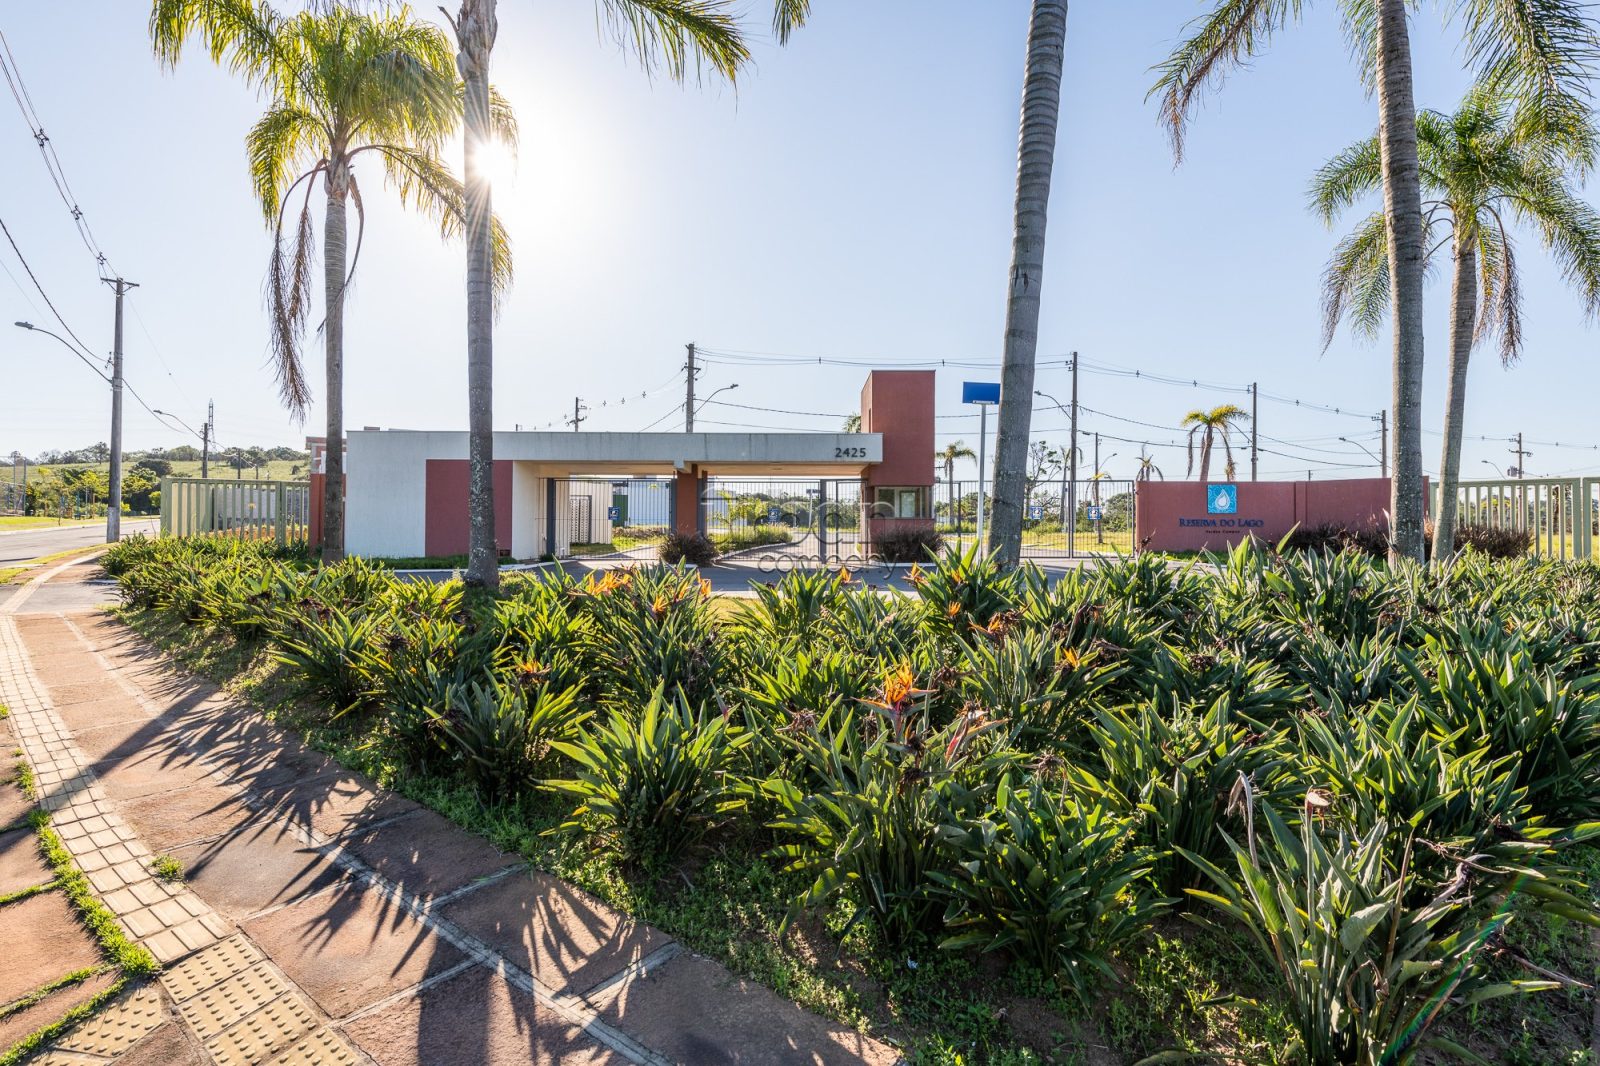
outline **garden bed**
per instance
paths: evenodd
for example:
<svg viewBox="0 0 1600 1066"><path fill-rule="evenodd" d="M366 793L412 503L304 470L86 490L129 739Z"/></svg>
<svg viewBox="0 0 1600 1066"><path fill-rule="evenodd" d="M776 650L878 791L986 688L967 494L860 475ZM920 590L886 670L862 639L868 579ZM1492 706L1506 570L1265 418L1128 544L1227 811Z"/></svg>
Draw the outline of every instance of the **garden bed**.
<svg viewBox="0 0 1600 1066"><path fill-rule="evenodd" d="M1444 569L1392 571L1354 555L1271 556L1245 547L1206 572L1142 558L1072 573L1057 583L953 555L914 577L914 595L879 594L835 574L792 574L738 612L719 611L693 572L668 569L509 578L497 598L446 585L409 584L354 560L315 572L262 546L170 540L121 544L106 558L138 629L348 763L810 1008L899 1043L917 1063L1122 1063L1177 1050L1220 1062L1298 1063L1297 1039L1439 1039L1426 1061L1451 1061L1451 1042L1496 1063L1587 1063L1594 998L1571 982L1594 974L1591 834L1600 806L1600 571L1588 566L1465 558ZM1280 929L1267 894L1314 903L1297 931ZM1346 1046L1313 1054L1311 1062L1357 1062Z"/></svg>

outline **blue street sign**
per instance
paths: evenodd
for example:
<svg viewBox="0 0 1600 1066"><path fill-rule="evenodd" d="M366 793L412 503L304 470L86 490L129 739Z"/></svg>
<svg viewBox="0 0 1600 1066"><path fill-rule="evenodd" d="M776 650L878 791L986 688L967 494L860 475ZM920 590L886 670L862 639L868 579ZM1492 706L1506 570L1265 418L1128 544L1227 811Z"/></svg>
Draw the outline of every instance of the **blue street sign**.
<svg viewBox="0 0 1600 1066"><path fill-rule="evenodd" d="M607 520L614 523L620 521L621 517L621 508L617 506L611 506L607 508Z"/></svg>
<svg viewBox="0 0 1600 1066"><path fill-rule="evenodd" d="M1030 520L1042 520L1044 516L1044 506L1035 504L1028 507L1028 516Z"/></svg>
<svg viewBox="0 0 1600 1066"><path fill-rule="evenodd" d="M1098 505L1091 505L1086 508L1088 520L1099 522L1103 517L1103 507Z"/></svg>
<svg viewBox="0 0 1600 1066"><path fill-rule="evenodd" d="M998 404L1000 400L1000 384L983 382L963 382L962 404Z"/></svg>
<svg viewBox="0 0 1600 1066"><path fill-rule="evenodd" d="M780 507L773 505L768 507L767 518L769 523L775 523L779 522L781 515Z"/></svg>
<svg viewBox="0 0 1600 1066"><path fill-rule="evenodd" d="M1210 484L1207 488L1207 513L1229 515L1237 513L1238 498L1236 485L1231 484Z"/></svg>

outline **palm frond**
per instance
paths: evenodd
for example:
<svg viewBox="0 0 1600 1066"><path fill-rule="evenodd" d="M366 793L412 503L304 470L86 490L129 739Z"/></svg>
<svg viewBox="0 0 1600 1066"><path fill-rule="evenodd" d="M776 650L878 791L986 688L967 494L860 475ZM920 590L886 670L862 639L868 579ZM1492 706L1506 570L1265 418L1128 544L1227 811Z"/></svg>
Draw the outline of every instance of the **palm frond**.
<svg viewBox="0 0 1600 1066"><path fill-rule="evenodd" d="M1600 38L1588 4L1579 0L1458 0L1457 9L1463 22L1469 60L1485 84L1548 116L1566 114L1590 98L1591 67L1600 53Z"/></svg>
<svg viewBox="0 0 1600 1066"><path fill-rule="evenodd" d="M281 400L288 411L297 419L303 419L311 401L310 387L306 379L301 354L301 343L308 314L311 277L315 251L309 196L315 181L308 181L306 195L299 214L290 254L285 256L285 240L280 226L275 238L268 273L268 297L270 316L270 349Z"/></svg>
<svg viewBox="0 0 1600 1066"><path fill-rule="evenodd" d="M810 0L775 0L772 24L774 34L780 44L786 44L793 30L803 27L809 17Z"/></svg>
<svg viewBox="0 0 1600 1066"><path fill-rule="evenodd" d="M1220 85L1227 73L1261 52L1274 33L1290 20L1299 18L1304 0L1220 0L1213 12L1194 20L1185 28L1187 36L1155 70L1159 76L1146 97L1160 96L1160 120L1168 131L1175 159L1182 160L1186 127L1201 95Z"/></svg>
<svg viewBox="0 0 1600 1066"><path fill-rule="evenodd" d="M685 80L692 66L697 78L705 67L732 83L750 56L739 25L732 0L599 0L598 12L611 36L622 46L631 49L646 72L662 69L675 81Z"/></svg>
<svg viewBox="0 0 1600 1066"><path fill-rule="evenodd" d="M326 138L326 131L314 114L300 108L278 104L270 108L246 134L246 148L252 186L269 225L281 213L283 200L302 160L317 157Z"/></svg>
<svg viewBox="0 0 1600 1066"><path fill-rule="evenodd" d="M1343 211L1363 197L1382 188L1381 159L1378 138L1375 134L1346 148L1322 166L1312 180L1309 197L1312 209L1324 222L1331 225Z"/></svg>
<svg viewBox="0 0 1600 1066"><path fill-rule="evenodd" d="M1386 225L1383 212L1375 212L1337 245L1322 278L1323 351L1329 347L1341 321L1348 320L1353 333L1366 340L1376 336L1388 315L1390 282Z"/></svg>

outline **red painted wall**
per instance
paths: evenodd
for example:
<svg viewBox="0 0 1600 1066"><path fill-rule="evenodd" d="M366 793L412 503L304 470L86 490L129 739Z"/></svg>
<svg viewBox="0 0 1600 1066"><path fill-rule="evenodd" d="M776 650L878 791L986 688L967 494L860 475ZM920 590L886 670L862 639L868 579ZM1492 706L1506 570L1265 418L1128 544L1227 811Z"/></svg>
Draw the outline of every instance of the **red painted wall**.
<svg viewBox="0 0 1600 1066"><path fill-rule="evenodd" d="M699 502L705 479L698 473L698 468L676 471L673 486L673 519L675 532L691 535L701 532L699 525Z"/></svg>
<svg viewBox="0 0 1600 1066"><path fill-rule="evenodd" d="M893 371L877 370L870 372L861 394L862 431L883 434L883 461L867 468L862 477L862 497L866 539L874 543L880 534L899 528L932 527L932 487L935 475L934 371L928 370ZM873 516L871 507L878 487L928 487L929 515L918 519L898 519Z"/></svg>
<svg viewBox="0 0 1600 1066"><path fill-rule="evenodd" d="M1239 495L1236 515L1209 515L1206 510L1207 486L1218 482L1141 482L1136 485L1136 546L1153 550L1221 550L1250 535L1273 543L1296 527L1309 528L1328 523L1349 526L1387 528L1391 486L1389 479L1369 478L1315 482L1235 482Z"/></svg>
<svg viewBox="0 0 1600 1066"><path fill-rule="evenodd" d="M465 555L469 549L470 530L468 504L470 461L428 459L426 463L425 514L425 554L429 556ZM493 464L493 482L495 497L496 546L503 552L509 551L512 543L512 462L496 460Z"/></svg>

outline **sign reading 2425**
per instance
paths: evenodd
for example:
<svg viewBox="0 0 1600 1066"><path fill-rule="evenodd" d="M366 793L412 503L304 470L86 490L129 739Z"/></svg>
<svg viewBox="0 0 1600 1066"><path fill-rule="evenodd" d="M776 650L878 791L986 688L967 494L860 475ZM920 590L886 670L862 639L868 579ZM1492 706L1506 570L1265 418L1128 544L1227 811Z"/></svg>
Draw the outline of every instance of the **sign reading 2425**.
<svg viewBox="0 0 1600 1066"><path fill-rule="evenodd" d="M1230 484L1210 484L1207 488L1207 514L1237 514L1238 497L1236 485Z"/></svg>

